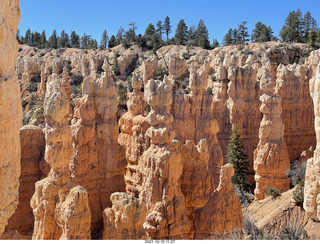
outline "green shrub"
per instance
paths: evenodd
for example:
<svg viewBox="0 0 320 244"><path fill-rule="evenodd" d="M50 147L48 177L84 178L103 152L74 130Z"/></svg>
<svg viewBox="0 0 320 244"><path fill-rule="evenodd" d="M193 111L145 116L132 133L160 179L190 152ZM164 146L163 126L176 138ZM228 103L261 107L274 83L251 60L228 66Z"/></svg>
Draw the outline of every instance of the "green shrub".
<svg viewBox="0 0 320 244"><path fill-rule="evenodd" d="M304 181L306 180L302 179L304 180L299 181L297 188L295 189L293 193L293 197L292 197L295 202L295 204L302 207L304 199Z"/></svg>
<svg viewBox="0 0 320 244"><path fill-rule="evenodd" d="M266 194L269 195L271 195L273 200L274 199L275 199L279 197L280 195L281 197L281 194L279 190L271 186L267 186L267 190Z"/></svg>
<svg viewBox="0 0 320 244"><path fill-rule="evenodd" d="M300 181L304 180L305 176L306 168L306 162L304 162L300 165L298 165L298 161L296 160L292 162L290 168L291 168L289 172L288 177L290 178L290 182L291 188L292 188L298 184L299 184Z"/></svg>
<svg viewBox="0 0 320 244"><path fill-rule="evenodd" d="M289 224L281 230L279 237L282 240L308 240L309 238L306 231L305 230L302 226L298 224L298 221L297 221Z"/></svg>
<svg viewBox="0 0 320 244"><path fill-rule="evenodd" d="M159 65L156 70L156 79L159 80L163 80L165 75L168 75L168 71L167 70L164 66L160 65Z"/></svg>
<svg viewBox="0 0 320 244"><path fill-rule="evenodd" d="M242 187L238 186L234 186L234 189L239 198L240 202L242 207L247 207L252 201L253 203L254 197L254 195L244 190Z"/></svg>
<svg viewBox="0 0 320 244"><path fill-rule="evenodd" d="M76 86L81 85L83 81L83 77L82 75L72 74L70 77L70 84L71 86L75 85Z"/></svg>
<svg viewBox="0 0 320 244"><path fill-rule="evenodd" d="M34 80L32 79L29 84L27 88L27 90L30 92L28 93L36 92L38 88L38 83Z"/></svg>
<svg viewBox="0 0 320 244"><path fill-rule="evenodd" d="M208 95L212 95L212 88L210 87L209 86L206 90L206 94Z"/></svg>

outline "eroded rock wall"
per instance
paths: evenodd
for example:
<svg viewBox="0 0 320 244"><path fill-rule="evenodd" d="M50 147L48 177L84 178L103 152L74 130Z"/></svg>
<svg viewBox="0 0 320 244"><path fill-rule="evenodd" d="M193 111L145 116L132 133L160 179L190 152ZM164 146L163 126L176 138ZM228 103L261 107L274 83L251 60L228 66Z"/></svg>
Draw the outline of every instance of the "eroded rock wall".
<svg viewBox="0 0 320 244"><path fill-rule="evenodd" d="M192 143L198 139L193 127L189 136L191 140L187 140L185 144L175 139L174 117L170 112L174 99L173 90L173 81L166 77L161 81L152 79L145 83L145 99L151 108L150 113L145 117L142 110L144 102L140 88L142 82L137 79L133 80L133 93L129 94L128 111L120 120L121 133L119 137L119 143L126 148L126 158L128 163L125 175L126 193L121 193L121 197L115 199L116 195L112 197L114 205L104 211L104 219L105 223L104 238L111 238L126 239L137 238L139 233L139 238L163 239L170 238L181 239L210 238L211 234L207 229L223 232L227 227L231 229L242 228L240 202L233 190L230 178L233 174L233 169L231 165L225 167L231 167L232 172L227 173L221 168L220 189L226 187L225 195L219 190L214 191L215 187L214 179L216 171L211 170L219 170L222 164L222 157L211 157L208 145L208 140L202 139L196 144ZM131 226L128 233L122 230L127 220L119 218L119 214L124 215L132 204L132 196L135 202L139 216L146 216ZM192 92L190 96L193 100L197 94L201 98L201 82L206 83L205 65L198 73L194 69L191 73L191 82ZM209 147L217 150L218 154L222 155L215 136L217 130L215 121L209 119L203 123L208 126L212 136ZM225 215L229 206L233 206L234 211L232 215ZM205 226L198 227L205 215L207 216ZM216 208L216 213L208 216L206 212ZM188 138L187 132L182 135ZM119 203L120 199L127 204ZM231 190L232 197L227 194ZM146 210L138 210L144 206ZM215 169L214 165L220 165Z"/></svg>
<svg viewBox="0 0 320 244"><path fill-rule="evenodd" d="M2 234L6 225L8 220L14 212L18 203L18 199L19 177L21 172L20 161L20 145L19 130L22 125L22 112L20 100L20 88L14 71L18 49L18 43L16 39L16 35L20 18L19 0L5 0L0 2L0 14L1 18L0 29L0 109L0 194L0 234Z"/></svg>
<svg viewBox="0 0 320 244"><path fill-rule="evenodd" d="M123 176L125 163L123 154L120 147L117 143L118 127L116 119L117 104L115 83L111 76L110 66L106 62L103 67L105 72L99 78L94 71L84 81L82 87L82 98L75 100L75 106L73 111L70 107L70 86L68 82L68 76L65 68L61 80L57 74L59 70L57 66L53 66L53 74L48 78L45 103L46 128L45 126L46 145L45 158L51 167L48 177L36 183L36 189L31 201L31 205L35 216L33 239L90 239L92 233L102 225L102 210L111 205L110 198L111 193L125 190Z"/></svg>
<svg viewBox="0 0 320 244"><path fill-rule="evenodd" d="M43 131L38 127L32 125L23 126L20 130L20 134L21 152L23 152L21 155L21 175L19 179L20 184L19 189L19 203L15 212L9 220L5 231L16 230L21 234L30 236L32 235L34 219L32 209L30 206L30 201L35 190L35 183L46 176L48 167L47 163L44 160L45 143L45 139Z"/></svg>
<svg viewBox="0 0 320 244"><path fill-rule="evenodd" d="M312 71L312 77L310 80L310 93L313 100L315 118L314 125L317 138L317 143L316 147L314 151L313 158L308 159L307 164L305 180L304 201L303 206L309 217L311 217L317 220L320 220L320 173L319 175L320 169L319 157L320 137L320 123L319 125L320 117L320 105L319 97L320 87L320 50L314 51L308 61Z"/></svg>

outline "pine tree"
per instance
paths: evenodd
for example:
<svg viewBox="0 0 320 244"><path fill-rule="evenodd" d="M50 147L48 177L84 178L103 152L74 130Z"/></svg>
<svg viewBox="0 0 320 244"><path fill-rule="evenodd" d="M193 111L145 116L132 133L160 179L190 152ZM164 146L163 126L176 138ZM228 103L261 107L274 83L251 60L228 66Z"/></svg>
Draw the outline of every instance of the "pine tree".
<svg viewBox="0 0 320 244"><path fill-rule="evenodd" d="M23 44L31 45L31 30L28 28L25 34L25 35L24 39Z"/></svg>
<svg viewBox="0 0 320 244"><path fill-rule="evenodd" d="M197 28L195 32L195 39L194 44L197 46L201 47L205 49L209 49L210 47L209 34L206 26L205 25L203 20L201 18L198 24Z"/></svg>
<svg viewBox="0 0 320 244"><path fill-rule="evenodd" d="M72 48L80 48L80 38L78 34L77 35L75 31L72 31L70 37L70 44Z"/></svg>
<svg viewBox="0 0 320 244"><path fill-rule="evenodd" d="M192 46L194 45L195 35L195 26L193 25L189 28L188 33L187 42L188 46Z"/></svg>
<svg viewBox="0 0 320 244"><path fill-rule="evenodd" d="M88 49L89 47L89 43L91 39L91 36L90 35L86 35L86 33L84 33L82 37L80 39L80 48L83 49Z"/></svg>
<svg viewBox="0 0 320 244"><path fill-rule="evenodd" d="M177 27L175 35L175 43L178 45L186 45L188 36L188 28L183 19L181 19L178 24Z"/></svg>
<svg viewBox="0 0 320 244"><path fill-rule="evenodd" d="M46 34L45 30L43 30L41 35L40 42L40 48L43 49L47 47L47 41Z"/></svg>
<svg viewBox="0 0 320 244"><path fill-rule="evenodd" d="M130 41L131 42L135 42L136 37L136 33L135 31L137 28L137 23L134 21L133 21L129 23L129 26L131 26L129 33L131 38Z"/></svg>
<svg viewBox="0 0 320 244"><path fill-rule="evenodd" d="M248 29L245 25L248 23L245 21L244 21L239 25L238 26L238 36L239 42L240 44L244 44L248 42L249 40L249 36Z"/></svg>
<svg viewBox="0 0 320 244"><path fill-rule="evenodd" d="M117 45L119 45L124 37L125 31L123 27L122 29L121 25L118 29L116 37L116 41Z"/></svg>
<svg viewBox="0 0 320 244"><path fill-rule="evenodd" d="M35 32L31 34L31 40L32 46L40 48L40 46L41 36L39 32Z"/></svg>
<svg viewBox="0 0 320 244"><path fill-rule="evenodd" d="M300 10L299 8L296 12L294 11L290 12L285 21L285 23L280 32L280 36L284 42L302 42L303 40L303 22L302 15Z"/></svg>
<svg viewBox="0 0 320 244"><path fill-rule="evenodd" d="M169 35L172 31L171 30L172 25L171 27L170 23L170 18L167 16L164 21L163 28L167 38L168 41L169 37Z"/></svg>
<svg viewBox="0 0 320 244"><path fill-rule="evenodd" d="M58 48L63 48L70 47L70 44L69 35L63 30L60 35L59 39L58 40Z"/></svg>
<svg viewBox="0 0 320 244"><path fill-rule="evenodd" d="M255 25L255 29L253 30L252 37L252 42L264 42L271 41L273 33L273 32L270 26L268 27L260 22L259 22Z"/></svg>
<svg viewBox="0 0 320 244"><path fill-rule="evenodd" d="M55 49L59 46L58 45L57 33L55 29L50 37L49 36L48 45L49 47Z"/></svg>
<svg viewBox="0 0 320 244"><path fill-rule="evenodd" d="M102 49L106 49L108 45L109 39L108 35L106 30L103 31L105 32L103 32L100 44L100 48Z"/></svg>
<svg viewBox="0 0 320 244"><path fill-rule="evenodd" d="M304 16L303 23L303 35L304 41L305 43L309 43L309 33L313 30L317 30L317 22L311 15L309 11L308 10Z"/></svg>
<svg viewBox="0 0 320 244"><path fill-rule="evenodd" d="M251 186L251 184L247 182L247 177L251 174L249 170L249 164L247 155L245 153L243 143L242 141L236 125L235 125L232 130L232 134L229 142L228 149L227 157L228 159L228 163L232 164L234 168L234 175L231 179L233 186L236 186L240 187L245 190L248 191Z"/></svg>
<svg viewBox="0 0 320 244"><path fill-rule="evenodd" d="M163 26L162 21L159 20L156 25L156 33L160 35L161 39L162 38L163 30L164 30Z"/></svg>
<svg viewBox="0 0 320 244"><path fill-rule="evenodd" d="M230 28L226 34L223 38L223 45L226 46L234 44L233 42L232 33L233 35L233 30Z"/></svg>
<svg viewBox="0 0 320 244"><path fill-rule="evenodd" d="M110 48L112 48L116 46L117 44L116 39L114 35L112 35L109 41L108 46Z"/></svg>

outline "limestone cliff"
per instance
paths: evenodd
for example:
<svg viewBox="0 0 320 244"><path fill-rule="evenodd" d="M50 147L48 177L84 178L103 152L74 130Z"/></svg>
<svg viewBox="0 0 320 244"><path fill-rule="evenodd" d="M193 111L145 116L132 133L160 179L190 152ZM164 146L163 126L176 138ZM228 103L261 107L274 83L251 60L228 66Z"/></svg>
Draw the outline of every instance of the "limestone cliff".
<svg viewBox="0 0 320 244"><path fill-rule="evenodd" d="M16 76L14 71L18 49L18 43L16 39L17 30L20 17L19 0L5 0L0 2L0 14L1 18L0 27L0 112L0 172L0 234L2 234L6 225L8 220L14 212L18 203L18 198L19 178L21 170L20 163L20 150L19 130L21 126L22 116L22 112L20 102L20 91Z"/></svg>

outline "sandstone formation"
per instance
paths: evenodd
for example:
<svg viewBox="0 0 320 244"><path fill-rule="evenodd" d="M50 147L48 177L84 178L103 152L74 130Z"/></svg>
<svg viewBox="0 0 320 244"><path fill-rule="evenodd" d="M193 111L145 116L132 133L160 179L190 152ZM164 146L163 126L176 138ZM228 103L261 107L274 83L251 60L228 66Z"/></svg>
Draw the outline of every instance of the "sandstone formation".
<svg viewBox="0 0 320 244"><path fill-rule="evenodd" d="M59 226L62 230L62 234L60 240L91 240L91 216L88 201L88 193L83 187L77 186L70 190L69 195L65 196L62 193L59 197L59 202L57 206L54 214Z"/></svg>
<svg viewBox="0 0 320 244"><path fill-rule="evenodd" d="M117 143L118 126L116 119L116 112L117 104L115 83L112 78L109 66L106 62L103 67L105 71L100 78L93 79L97 76L94 72L84 80L82 87L83 97L75 101L74 111L70 106L70 86L65 68L61 81L57 75L59 71L56 65L53 66L53 74L48 78L44 109L45 107L46 125L45 129L46 143L45 159L51 167L48 177L36 183L36 190L31 202L35 219L33 239L90 239L91 232L98 228L102 222L102 210L111 205L109 198L111 193L124 190L123 174L124 162L120 147ZM84 223L85 226L77 228L73 226L75 222Z"/></svg>
<svg viewBox="0 0 320 244"><path fill-rule="evenodd" d="M6 225L8 220L14 212L18 203L18 198L19 178L21 170L20 163L20 150L19 130L21 126L22 116L22 112L20 102L20 90L14 70L15 66L18 49L18 43L16 39L17 30L20 17L19 0L5 0L0 2L0 15L2 20L0 24L0 112L0 170L0 234L2 234Z"/></svg>
<svg viewBox="0 0 320 244"><path fill-rule="evenodd" d="M45 147L45 140L43 132L40 128L32 125L28 125L20 128L20 134L21 152L23 152L21 155L21 175L19 179L20 186L19 187L19 203L14 215L10 218L6 227L6 232L12 230L17 230L20 234L32 236L33 224L34 220L32 210L30 206L30 201L35 190L35 183L46 176L47 164L43 159L44 155Z"/></svg>
<svg viewBox="0 0 320 244"><path fill-rule="evenodd" d="M319 170L320 165L319 160L319 153L320 141L319 137L320 135L319 128L320 128L319 124L320 118L319 108L320 100L319 102L320 80L320 54L319 50L312 53L314 54L308 60L313 72L313 76L310 80L310 93L313 100L315 117L314 125L317 138L317 144L314 153L313 158L308 159L307 164L305 180L304 201L303 206L309 217L311 217L317 220L320 220L320 194L319 181L320 177Z"/></svg>
<svg viewBox="0 0 320 244"><path fill-rule="evenodd" d="M277 81L274 81L271 74L271 64L266 59L265 63L265 67L261 69L260 84L261 91L264 93L260 98L262 103L260 110L263 115L263 118L261 122L259 133L259 143L254 155L255 157L254 165L256 186L255 191L255 198L259 200L263 199L268 186L278 189L282 192L288 190L290 186L290 181L288 178L288 172L290 168L290 163L287 148L283 136L283 132L284 128L281 117L282 108L281 107L281 96L279 96L279 90L282 82L281 77L278 77ZM277 69L282 69L281 64Z"/></svg>
<svg viewBox="0 0 320 244"><path fill-rule="evenodd" d="M179 239L208 238L213 235L207 229L218 232L242 227L240 201L233 190L230 179L233 174L233 167L229 165L221 169L219 188L214 191L215 187L214 180L215 174L219 175L215 170L219 171L222 164L222 156L215 135L218 129L214 119L203 122L211 129L210 147L217 156L210 156L207 139L201 139L196 146L190 139L183 145L179 140L175 140L175 131L173 127L174 118L170 111L174 98L172 82L167 76L161 81L152 79L145 83L145 99L152 109L147 117L143 116L144 101L140 89L141 82L134 74L133 85L133 92L129 94L128 111L119 121L121 132L119 139L119 143L126 148L126 158L128 163L125 175L126 193L117 193L110 198L114 203L113 207L104 210L104 238L112 238L125 239L140 238L163 239L172 238ZM194 68L190 75L193 92L190 99L195 99L197 94L201 99L201 80L206 84L206 65L197 73ZM132 214L127 213L134 203L139 219L134 225L130 225L129 231L124 232L123 227ZM182 134L194 140L198 139L193 126L191 134ZM233 214L221 216L231 206L234 210ZM201 226L203 219L206 219L205 225ZM212 211L216 213L208 215Z"/></svg>

